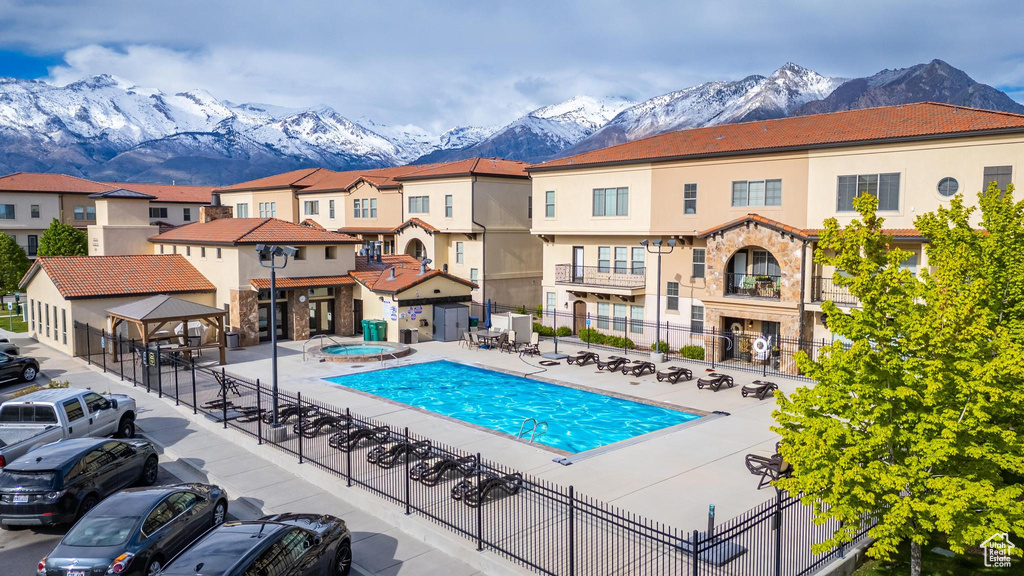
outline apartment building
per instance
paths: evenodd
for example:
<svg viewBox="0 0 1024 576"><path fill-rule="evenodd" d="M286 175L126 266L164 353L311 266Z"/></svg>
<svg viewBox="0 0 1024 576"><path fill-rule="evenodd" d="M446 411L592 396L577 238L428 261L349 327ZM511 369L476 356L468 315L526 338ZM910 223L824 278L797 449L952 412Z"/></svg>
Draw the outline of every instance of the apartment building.
<svg viewBox="0 0 1024 576"><path fill-rule="evenodd" d="M25 249L30 258L35 258L40 238L53 219L83 229L97 222L95 199L89 196L120 189L129 189L149 196L147 222L167 227L176 226L195 221L201 206L210 203L212 187L99 182L62 174L29 173L19 172L0 177L0 232L10 235Z"/></svg>
<svg viewBox="0 0 1024 576"><path fill-rule="evenodd" d="M654 320L660 307L662 322L699 329L759 333L778 338L831 338L819 306L824 299L852 307L858 303L832 283L833 272L812 261L823 220L834 216L843 224L856 216L851 200L862 192L878 196L886 227L899 246L915 254L904 265L915 270L927 266L921 235L913 229L915 216L947 204L957 192L976 203L976 193L993 180L1004 188L1024 162L1024 116L930 103L926 103L682 130L528 167L533 183L533 233L543 241L543 306L574 314L576 329L582 328L588 314L601 330L643 332L628 320ZM664 253L671 238L676 245L662 257L661 285L657 285L657 258L639 242L661 240Z"/></svg>

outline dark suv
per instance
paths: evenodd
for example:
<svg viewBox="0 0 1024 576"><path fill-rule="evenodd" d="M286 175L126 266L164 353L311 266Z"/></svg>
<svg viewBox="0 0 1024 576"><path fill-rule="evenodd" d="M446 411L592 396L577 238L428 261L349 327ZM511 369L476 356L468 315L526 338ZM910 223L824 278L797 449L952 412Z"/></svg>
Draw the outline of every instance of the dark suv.
<svg viewBox="0 0 1024 576"><path fill-rule="evenodd" d="M146 440L114 440L102 438L77 438L63 440L39 447L14 460L0 471L0 527L56 524L74 521L107 496L123 488L138 483L151 486L156 480L158 472L158 459L154 446Z"/></svg>

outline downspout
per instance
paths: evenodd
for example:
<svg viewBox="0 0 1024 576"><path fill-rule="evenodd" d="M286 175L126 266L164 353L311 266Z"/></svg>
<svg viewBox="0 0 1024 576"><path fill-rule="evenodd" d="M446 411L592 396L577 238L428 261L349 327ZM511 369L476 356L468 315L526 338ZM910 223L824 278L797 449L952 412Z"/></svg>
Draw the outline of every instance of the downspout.
<svg viewBox="0 0 1024 576"><path fill-rule="evenodd" d="M486 285L484 279L486 267L486 227L476 221L475 214L475 185L479 176L473 175L471 182L471 221L473 225L478 226L483 229L483 233L481 237L481 263L480 276L478 280L480 284L481 298L481 303L486 306L487 301L486 294Z"/></svg>
<svg viewBox="0 0 1024 576"><path fill-rule="evenodd" d="M808 241L803 239L801 250L800 273L800 298L798 306L798 328L799 332L797 338L798 340L803 339L805 324L805 309L806 277L806 256Z"/></svg>

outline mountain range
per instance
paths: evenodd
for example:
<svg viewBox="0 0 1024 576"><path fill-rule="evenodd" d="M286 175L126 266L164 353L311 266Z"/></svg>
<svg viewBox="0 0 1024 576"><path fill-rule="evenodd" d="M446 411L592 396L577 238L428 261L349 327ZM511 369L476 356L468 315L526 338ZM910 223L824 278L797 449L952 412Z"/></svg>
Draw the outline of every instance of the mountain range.
<svg viewBox="0 0 1024 576"><path fill-rule="evenodd" d="M416 126L389 126L362 117L354 121L325 106L298 110L257 103L233 104L199 89L170 95L107 75L94 76L61 87L39 80L0 78L0 173L19 171L62 172L105 181L174 182L185 184L227 184L303 167L319 166L339 170L454 160L478 156L499 157L535 162L685 128L923 101L934 101L1024 114L1024 107L999 90L974 81L964 72L938 59L928 63L854 79L827 77L790 62L766 76L754 75L740 80L708 82L638 102L622 98L577 97L533 111L504 126L481 127L461 126L434 135Z"/></svg>

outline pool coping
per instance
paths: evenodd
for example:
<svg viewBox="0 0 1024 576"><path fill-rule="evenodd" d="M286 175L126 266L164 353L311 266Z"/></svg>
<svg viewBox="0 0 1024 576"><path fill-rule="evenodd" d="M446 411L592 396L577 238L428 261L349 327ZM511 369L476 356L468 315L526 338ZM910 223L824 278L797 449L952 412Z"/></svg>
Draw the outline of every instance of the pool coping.
<svg viewBox="0 0 1024 576"><path fill-rule="evenodd" d="M323 352L324 348L336 347L378 346L390 349L392 352L385 354L394 359L405 357L413 352L412 348L406 344L389 342L376 342L362 343L330 344L326 347L322 344L315 345L305 352L313 358L331 362L350 363L369 362L378 361L385 355L384 353L352 355L344 354L334 354Z"/></svg>
<svg viewBox="0 0 1024 576"><path fill-rule="evenodd" d="M566 450L535 442L484 426L480 425L347 386L332 382L329 378L345 377L352 374L323 377L319 379L332 384L342 386L347 391L390 404L442 419L499 437L561 456L552 460L566 465L650 440L728 415L728 413L704 410L632 396L617 392L600 390L585 386L551 378L537 377L535 373L528 373L472 362L435 356L418 360L408 360L404 363L359 372L369 373L416 364L445 361L479 369L483 369L555 385L680 412L684 412L698 416L692 420L580 452L571 452Z"/></svg>

